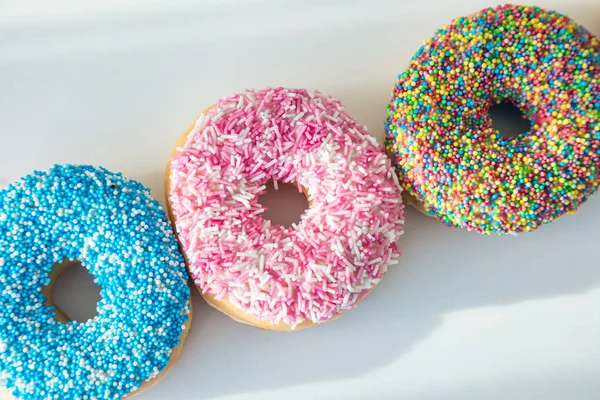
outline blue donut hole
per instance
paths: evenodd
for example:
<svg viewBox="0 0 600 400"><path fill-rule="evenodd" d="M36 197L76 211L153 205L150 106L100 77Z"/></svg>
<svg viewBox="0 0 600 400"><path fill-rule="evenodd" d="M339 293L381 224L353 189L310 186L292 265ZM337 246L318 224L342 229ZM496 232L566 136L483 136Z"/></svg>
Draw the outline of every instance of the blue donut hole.
<svg viewBox="0 0 600 400"><path fill-rule="evenodd" d="M53 279L53 284L50 295L52 300L52 304L57 310L57 319L61 322L75 321L83 323L98 316L97 305L101 299L100 292L101 288L94 280L93 276L89 273L86 267L78 260L66 260L62 262L54 265L51 276L58 272L58 276ZM62 312L68 321L63 320L58 316Z"/></svg>
<svg viewBox="0 0 600 400"><path fill-rule="evenodd" d="M500 139L509 140L525 135L532 127L531 121L527 117L522 110L511 101L509 100L504 100L495 104L489 109L489 113L492 123L492 127L499 135Z"/></svg>

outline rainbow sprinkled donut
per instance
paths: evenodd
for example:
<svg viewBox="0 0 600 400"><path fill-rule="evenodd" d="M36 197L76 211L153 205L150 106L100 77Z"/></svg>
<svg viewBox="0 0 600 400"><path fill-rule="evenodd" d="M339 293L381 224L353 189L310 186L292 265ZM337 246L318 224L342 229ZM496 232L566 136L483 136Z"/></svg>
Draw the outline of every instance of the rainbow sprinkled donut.
<svg viewBox="0 0 600 400"><path fill-rule="evenodd" d="M178 357L191 320L190 295L184 263L170 225L161 206L141 184L100 168L67 165L56 166L45 172L34 172L0 191L0 293L2 305L0 312L0 386L14 399L118 399L139 393L158 381ZM56 265L63 266L76 258L85 266L101 288L101 299L97 307L98 315L84 323L69 321L61 311L52 307L47 288L52 285L51 275Z"/></svg>
<svg viewBox="0 0 600 400"><path fill-rule="evenodd" d="M184 134L182 146L177 149L167 169L166 183L169 203L178 236L187 259L191 275L206 301L237 320L270 330L300 329L330 320L349 310L377 285L388 267L398 256L397 241L403 227L403 208L397 179L382 146L347 113L339 101L315 92L279 88L257 91L250 90L221 99L216 106L204 112L191 129ZM307 196L310 204L299 223L287 228L272 224L261 215L265 210L257 201L269 181L292 183Z"/></svg>
<svg viewBox="0 0 600 400"><path fill-rule="evenodd" d="M483 233L513 233L532 230L578 208L598 187L600 164L600 52L598 39L566 16L536 7L505 5L486 9L472 16L458 18L440 30L417 51L394 90L386 124L386 145L394 155L402 185L427 212L451 226L463 227ZM506 99L520 108L533 125L530 131L513 139L502 137L492 128L489 108Z"/></svg>

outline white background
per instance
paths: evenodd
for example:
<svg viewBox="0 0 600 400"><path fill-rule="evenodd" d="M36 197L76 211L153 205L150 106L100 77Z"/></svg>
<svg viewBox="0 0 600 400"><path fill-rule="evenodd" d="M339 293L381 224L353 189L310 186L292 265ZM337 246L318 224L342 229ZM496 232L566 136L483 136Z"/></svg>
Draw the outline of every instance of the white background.
<svg viewBox="0 0 600 400"><path fill-rule="evenodd" d="M342 99L350 111L381 140L386 105L395 80L421 42L456 15L464 15L497 3L493 1L397 0L300 0L296 1L252 0L161 1L155 0L44 1L0 0L0 186L52 163L89 163L103 166L145 183L164 204L163 169L175 140L200 111L220 97L247 88L279 85L317 89ZM342 319L308 331L288 334L269 333L236 323L208 307L195 295L192 331L180 361L171 374L139 400L180 399L328 399L500 399L600 399L600 195L593 198L573 216L567 216L528 235L486 237L446 227L411 210L407 214L406 232L400 242L404 255L369 298ZM596 0L539 0L539 4L568 14L600 35L600 3Z"/></svg>

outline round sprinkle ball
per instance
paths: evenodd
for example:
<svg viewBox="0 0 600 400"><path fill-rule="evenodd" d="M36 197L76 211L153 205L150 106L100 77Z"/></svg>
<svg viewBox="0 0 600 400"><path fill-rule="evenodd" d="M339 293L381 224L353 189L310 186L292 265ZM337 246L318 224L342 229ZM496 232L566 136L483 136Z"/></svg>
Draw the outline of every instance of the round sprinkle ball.
<svg viewBox="0 0 600 400"><path fill-rule="evenodd" d="M427 212L450 226L460 227L486 234L495 233L516 233L530 231L576 209L598 189L600 162L600 50L598 38L565 15L537 7L510 4L484 10L471 16L457 18L442 28L417 51L394 87L385 125L387 149L393 154L401 184ZM531 125L530 131L515 137L505 137L492 127L490 108L501 102L510 102L520 109Z"/></svg>

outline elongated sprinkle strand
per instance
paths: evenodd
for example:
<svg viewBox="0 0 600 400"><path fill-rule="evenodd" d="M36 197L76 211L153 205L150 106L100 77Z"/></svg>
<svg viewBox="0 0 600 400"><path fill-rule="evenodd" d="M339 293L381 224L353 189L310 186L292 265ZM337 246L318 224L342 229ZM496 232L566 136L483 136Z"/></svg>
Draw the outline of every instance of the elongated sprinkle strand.
<svg viewBox="0 0 600 400"><path fill-rule="evenodd" d="M463 227L483 233L512 233L532 230L578 208L598 187L600 163L600 52L598 39L564 15L536 7L505 5L484 10L474 16L457 18L425 43L414 56L407 70L400 75L388 112L386 145L395 154L397 169L403 186L432 214L451 226ZM531 131L512 139L502 137L492 128L489 108L505 99L517 105L532 123Z"/></svg>
<svg viewBox="0 0 600 400"><path fill-rule="evenodd" d="M0 309L0 382L16 399L118 399L140 387L144 381L152 379L167 366L172 349L177 346L189 312L189 293L183 259L164 211L141 184L100 168L67 165L54 167L46 172L35 172L0 191L0 293L2 305ZM65 259L77 259L85 266L101 288L101 299L97 306L98 316L84 323L73 321L65 324L57 320L52 307L44 305L46 301L42 288L50 283L49 275L54 265Z"/></svg>
<svg viewBox="0 0 600 400"><path fill-rule="evenodd" d="M192 276L203 292L227 299L243 310L265 321L295 325L305 320L317 323L328 320L353 307L360 298L376 285L398 254L396 242L403 226L403 207L400 201L400 187L382 146L346 112L339 101L318 93L278 88L246 92L225 98L198 120L184 147L172 158L170 199L179 237L189 261ZM262 218L263 209L256 199L265 192L268 180L293 183L306 192L311 205L298 224L287 229Z"/></svg>

